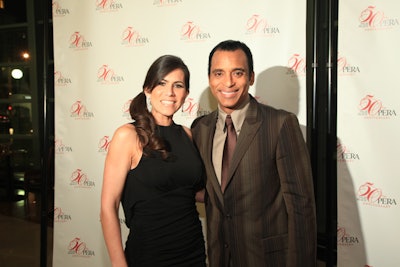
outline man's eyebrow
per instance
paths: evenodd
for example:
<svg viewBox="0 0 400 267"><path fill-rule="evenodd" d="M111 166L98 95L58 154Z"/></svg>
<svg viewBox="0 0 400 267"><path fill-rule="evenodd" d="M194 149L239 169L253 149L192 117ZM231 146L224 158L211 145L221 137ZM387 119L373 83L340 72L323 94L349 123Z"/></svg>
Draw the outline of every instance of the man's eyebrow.
<svg viewBox="0 0 400 267"><path fill-rule="evenodd" d="M214 72L224 71L221 69L213 69L211 72L215 73Z"/></svg>
<svg viewBox="0 0 400 267"><path fill-rule="evenodd" d="M234 71L241 71L245 72L245 69L243 68L235 68L231 70ZM225 71L223 69L214 69L210 72L212 72Z"/></svg>
<svg viewBox="0 0 400 267"><path fill-rule="evenodd" d="M233 71L239 71L237 70L245 72L245 69L243 68L234 68Z"/></svg>

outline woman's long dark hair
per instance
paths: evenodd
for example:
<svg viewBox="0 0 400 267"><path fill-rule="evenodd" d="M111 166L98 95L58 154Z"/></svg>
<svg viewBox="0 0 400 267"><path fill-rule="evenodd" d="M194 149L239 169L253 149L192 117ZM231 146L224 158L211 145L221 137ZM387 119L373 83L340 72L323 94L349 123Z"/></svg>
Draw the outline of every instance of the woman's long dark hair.
<svg viewBox="0 0 400 267"><path fill-rule="evenodd" d="M189 92L190 73L187 67L181 58L171 55L164 55L155 60L148 70L143 86L142 85L143 91L136 96L132 101L130 105L130 114L132 118L140 141L143 148L143 155L148 156L154 151L160 152L163 159L166 159L168 155L164 142L156 133L156 123L153 116L147 107L145 91L151 92L169 73L177 69L181 69L184 74L184 79L186 90Z"/></svg>

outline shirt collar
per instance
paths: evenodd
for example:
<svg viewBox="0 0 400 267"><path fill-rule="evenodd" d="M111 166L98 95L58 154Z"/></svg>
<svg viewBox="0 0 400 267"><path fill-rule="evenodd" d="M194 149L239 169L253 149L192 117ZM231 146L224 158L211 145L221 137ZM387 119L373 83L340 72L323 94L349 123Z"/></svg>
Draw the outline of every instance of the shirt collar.
<svg viewBox="0 0 400 267"><path fill-rule="evenodd" d="M236 131L239 134L244 121L246 116L246 113L248 109L250 101L250 97L248 97L246 101L237 109L236 109L230 114ZM217 125L218 123L223 131L225 131L225 120L227 115L220 107L220 105L218 105L218 118Z"/></svg>

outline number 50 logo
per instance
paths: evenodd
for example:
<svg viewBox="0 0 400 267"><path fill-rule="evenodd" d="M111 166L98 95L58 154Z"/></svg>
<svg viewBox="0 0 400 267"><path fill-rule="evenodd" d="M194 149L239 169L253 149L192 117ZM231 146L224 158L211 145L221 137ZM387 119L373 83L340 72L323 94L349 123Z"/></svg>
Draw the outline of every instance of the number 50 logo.
<svg viewBox="0 0 400 267"><path fill-rule="evenodd" d="M196 116L199 109L199 104L195 102L193 98L187 98L185 102L182 106L182 112L187 113L192 116Z"/></svg>
<svg viewBox="0 0 400 267"><path fill-rule="evenodd" d="M373 183L369 182L366 182L366 183L360 186L358 190L358 196L363 198L369 202L372 203L377 202L382 196L382 190L378 188L375 187Z"/></svg>

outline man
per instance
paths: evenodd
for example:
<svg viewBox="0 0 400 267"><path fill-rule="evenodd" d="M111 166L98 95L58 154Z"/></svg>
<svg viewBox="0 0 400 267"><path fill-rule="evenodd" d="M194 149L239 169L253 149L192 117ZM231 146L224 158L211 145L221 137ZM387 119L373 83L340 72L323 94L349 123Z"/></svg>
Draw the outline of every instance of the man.
<svg viewBox="0 0 400 267"><path fill-rule="evenodd" d="M297 118L294 114L258 103L248 92L249 88L254 82L253 60L251 51L243 42L229 40L220 43L210 52L208 69L209 85L212 93L218 102L218 109L208 115L196 119L192 125L193 138L199 150L205 165L207 177L205 202L207 223L208 258L210 267L253 267L270 266L312 267L316 265L316 218L312 176L308 152L299 125ZM221 182L222 160L225 139L228 131L225 121L228 114L232 119L237 137L237 141L229 166L227 181Z"/></svg>

